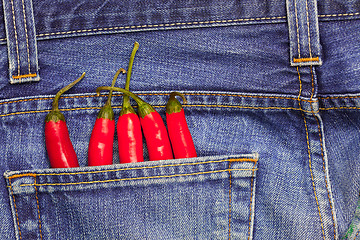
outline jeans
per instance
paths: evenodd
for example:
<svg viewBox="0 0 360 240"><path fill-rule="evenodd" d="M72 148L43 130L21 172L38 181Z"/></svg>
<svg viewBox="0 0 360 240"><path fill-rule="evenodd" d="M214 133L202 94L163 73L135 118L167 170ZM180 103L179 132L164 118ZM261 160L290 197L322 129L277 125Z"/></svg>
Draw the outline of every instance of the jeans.
<svg viewBox="0 0 360 240"><path fill-rule="evenodd" d="M156 0L138 1L4 0L0 24L0 170L4 177L0 179L0 236L4 239L342 239L360 239L360 225L358 205L360 182L360 5L358 1L272 0L252 1L170 1ZM113 76L120 67L126 68L134 41L141 43L134 62L130 89L153 106L165 119L165 105L171 91L181 91L187 99L184 109L199 157L194 158L119 164L116 135L114 145L114 165L87 167L87 158L89 138L98 112L107 99L106 93L96 97L95 88L110 85ZM56 92L80 76L83 71L87 76L60 99L59 106L66 119L70 135L80 164L80 168L58 169L50 168L45 146L44 120ZM112 100L115 117L120 113L122 101L122 94L115 93ZM123 87L125 79L120 77L115 86ZM144 158L148 159L147 148L144 144Z"/></svg>

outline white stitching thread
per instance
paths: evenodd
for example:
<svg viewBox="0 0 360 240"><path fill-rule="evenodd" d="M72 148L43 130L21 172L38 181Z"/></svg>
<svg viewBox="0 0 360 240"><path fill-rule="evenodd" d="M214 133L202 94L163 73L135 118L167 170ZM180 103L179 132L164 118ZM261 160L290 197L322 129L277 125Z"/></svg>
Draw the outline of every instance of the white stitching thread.
<svg viewBox="0 0 360 240"><path fill-rule="evenodd" d="M308 36L309 51L309 55L311 59L312 57L311 43L310 28L309 13L308 5L308 1L307 0L305 1L306 11L307 24Z"/></svg>
<svg viewBox="0 0 360 240"><path fill-rule="evenodd" d="M80 33L84 33L88 32L118 30L127 29L142 28L163 27L167 27L181 25L194 25L205 24L220 23L243 22L250 21L271 20L275 20L286 19L286 15L281 17L262 17L248 18L229 20L204 21L200 22L178 23L166 24L144 25L133 26L115 27L103 28L99 28L84 30L65 31L61 32L49 33L40 34L36 35L37 37L48 36L65 34ZM336 17L351 16L355 16L360 15L360 12L356 13L336 14L334 14L318 15L319 18ZM6 38L1 38L0 41L6 41Z"/></svg>
<svg viewBox="0 0 360 240"><path fill-rule="evenodd" d="M10 1L12 10L13 18L12 16L13 20L14 28L14 33L16 49L17 58L18 70L18 75L20 75L20 63L19 50L18 41L16 25L16 19L15 15L14 4L13 0Z"/></svg>
<svg viewBox="0 0 360 240"><path fill-rule="evenodd" d="M66 31L61 32L49 33L39 34L38 36L40 37L45 36L60 35L64 34L81 33L91 32L104 31L118 30L131 29L147 28L166 27L180 26L195 25L207 24L222 23L229 23L238 22L251 21L272 20L280 19L284 19L287 17L262 17L260 18L245 18L241 19L223 20L206 21L186 22L177 23L157 24L136 25L132 26L115 27L103 28L99 28L82 30Z"/></svg>
<svg viewBox="0 0 360 240"><path fill-rule="evenodd" d="M299 24L297 10L297 1L295 0L294 1L295 16L296 24L297 39L298 53L298 58L301 58L300 49L300 39L299 28Z"/></svg>
<svg viewBox="0 0 360 240"><path fill-rule="evenodd" d="M27 51L28 68L29 74L31 73L30 55L29 42L27 26L26 16L25 5L24 0L22 0L23 15L24 21L24 27L26 39Z"/></svg>
<svg viewBox="0 0 360 240"><path fill-rule="evenodd" d="M355 16L360 15L360 12L355 12L357 13L353 13L337 14L332 14L318 15L318 17L323 17L321 18L330 17L334 17L349 16Z"/></svg>

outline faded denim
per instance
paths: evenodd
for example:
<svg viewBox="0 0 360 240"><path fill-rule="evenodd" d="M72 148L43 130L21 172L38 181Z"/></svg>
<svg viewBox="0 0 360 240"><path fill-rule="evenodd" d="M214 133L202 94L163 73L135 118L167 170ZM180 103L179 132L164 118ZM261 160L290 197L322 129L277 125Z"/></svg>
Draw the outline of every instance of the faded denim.
<svg viewBox="0 0 360 240"><path fill-rule="evenodd" d="M358 1L273 0L261 1L164 1L160 0L138 1L58 1L3 0L0 26L0 157L0 170L4 177L0 179L0 236L4 239L339 239L360 239L359 209L357 210L360 186L360 5ZM109 85L117 68L126 68L134 41L141 43L134 64L130 89L154 106L165 118L165 104L171 91L183 92L188 101L184 108L198 154L198 158L118 165L117 138L114 144L114 166L87 167L87 145L97 113L106 100L106 94L97 97L94 92L97 86ZM44 118L51 108L52 98L57 91L80 76L85 71L87 76L59 100L59 106L64 113L81 168L50 170L44 141ZM115 116L120 112L122 96L115 93L113 100ZM120 77L116 85L123 86L125 79ZM145 159L148 151L144 145Z"/></svg>

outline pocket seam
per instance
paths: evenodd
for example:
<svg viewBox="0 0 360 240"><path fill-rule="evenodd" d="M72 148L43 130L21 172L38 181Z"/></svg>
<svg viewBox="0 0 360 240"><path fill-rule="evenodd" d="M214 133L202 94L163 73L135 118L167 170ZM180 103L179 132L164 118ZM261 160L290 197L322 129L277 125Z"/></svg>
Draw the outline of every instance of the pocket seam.
<svg viewBox="0 0 360 240"><path fill-rule="evenodd" d="M43 239L42 232L42 227L40 209L39 200L38 196L38 192L36 182L36 176L34 176L34 184L33 184L35 191L36 206L37 208L38 220L39 236L41 240ZM20 224L20 223L17 206L16 204L16 200L11 183L11 179L9 179L9 186L12 197L13 204L15 211L16 225L18 230L19 238L20 239L22 239Z"/></svg>
<svg viewBox="0 0 360 240"><path fill-rule="evenodd" d="M33 186L59 186L76 185L87 184L102 183L117 182L121 181L140 180L151 179L170 178L174 177L191 176L202 175L206 174L215 173L229 172L230 173L233 171L250 171L254 172L258 169L250 169L244 168L242 169L228 169L212 171L200 172L185 174L162 175L147 177L127 178L114 179L104 180L93 181L83 182L75 182L69 183L71 182L65 183L42 183L36 184L38 183L28 184L23 184L19 185L20 187Z"/></svg>
<svg viewBox="0 0 360 240"><path fill-rule="evenodd" d="M104 170L90 171L77 172L61 173L29 173L15 174L10 176L6 176L7 179L11 179L24 177L49 176L54 176L69 175L90 174L103 173L110 172L114 172L130 170L134 170L151 169L159 168L183 166L188 166L206 164L214 163L229 162L257 162L257 158L232 158L230 159L217 160L202 162L188 163L172 164L160 165L144 167L133 167L129 168L113 169ZM250 169L245 169L248 170Z"/></svg>
<svg viewBox="0 0 360 240"><path fill-rule="evenodd" d="M252 239L252 229L254 217L254 210L255 210L253 206L254 202L254 193L255 185L254 183L255 173L258 169L259 168L255 168L257 163L257 159L253 159L254 164L252 168L253 169L246 169L248 170L252 170L251 180L250 187L250 199L249 212L248 227L248 231L247 238L248 240ZM228 228L229 226L228 235L228 239L230 240L231 239L232 211L232 175L230 170L229 173L229 223ZM231 168L231 162L229 162L229 171Z"/></svg>

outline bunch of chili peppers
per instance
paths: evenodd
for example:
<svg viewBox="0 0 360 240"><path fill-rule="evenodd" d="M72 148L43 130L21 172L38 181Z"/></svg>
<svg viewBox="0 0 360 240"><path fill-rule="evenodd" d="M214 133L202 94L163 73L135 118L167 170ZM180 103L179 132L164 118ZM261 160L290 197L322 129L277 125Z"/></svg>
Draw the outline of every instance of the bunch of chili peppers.
<svg viewBox="0 0 360 240"><path fill-rule="evenodd" d="M143 152L143 137L144 135L150 161L171 159L176 158L189 158L197 156L195 148L186 120L184 110L181 104L175 97L180 96L185 104L186 98L179 92L172 92L166 106L166 119L167 129L160 114L150 105L129 90L132 68L136 52L140 46L136 41L133 50L131 54L127 71L121 68L116 73L110 87L106 86L99 87L95 90L99 96L101 90L109 90L108 98L104 106L100 109L89 141L88 162L89 166L106 165L112 164L113 154L113 143L115 131L115 119L111 104L111 100L113 91L123 92L123 103L116 127L118 139L119 157L120 163L140 162L144 161ZM45 137L46 145L51 167L56 168L78 167L79 166L74 148L71 142L64 115L60 111L58 107L58 102L61 95L72 87L85 76L85 72L81 77L59 91L54 98L51 112L46 116L45 125ZM120 73L126 73L126 79L125 88L114 87L116 80ZM137 113L130 103L130 97L134 99L138 106Z"/></svg>

